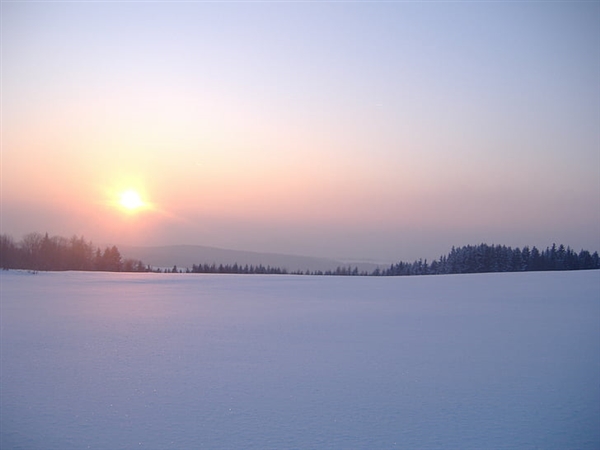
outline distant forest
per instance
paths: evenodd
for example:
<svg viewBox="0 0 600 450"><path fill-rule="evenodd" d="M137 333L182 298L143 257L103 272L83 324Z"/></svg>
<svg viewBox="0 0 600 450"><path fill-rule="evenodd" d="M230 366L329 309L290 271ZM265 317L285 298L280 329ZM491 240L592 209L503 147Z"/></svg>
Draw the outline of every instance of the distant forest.
<svg viewBox="0 0 600 450"><path fill-rule="evenodd" d="M339 267L334 270L324 271L297 271L289 272L284 268L259 265L217 264L195 264L191 268L156 269L146 265L141 261L123 258L116 246L108 246L102 250L81 237L75 236L69 239L59 236L49 237L48 234L30 233L19 242L15 242L10 236L0 234L0 268L5 269L20 269L36 271L60 271L69 270L125 272L206 273L235 274L285 274L308 275L365 276L389 276L420 275L539 271L578 270L600 269L600 260L598 252L591 253L585 249L577 253L569 247L554 244L541 251L534 247L513 248L505 246L482 244L457 248L453 247L449 253L431 262L422 259L412 262L399 262L387 268L377 268L371 272L359 271L358 267Z"/></svg>
<svg viewBox="0 0 600 450"><path fill-rule="evenodd" d="M554 244L541 252L535 247L513 248L505 246L481 244L476 246L464 246L460 248L453 247L450 253L429 263L426 259L412 262L399 262L386 269L377 268L371 272L359 271L357 267L348 266L329 271L298 271L289 273L304 275L375 276L429 275L498 272L542 271L600 269L600 259L597 251L592 254L586 250L581 250L578 254L569 247ZM197 273L277 274L288 273L284 269L261 266L219 265L198 264L193 266L188 272ZM179 271L175 266L171 271Z"/></svg>
<svg viewBox="0 0 600 450"><path fill-rule="evenodd" d="M578 254L569 247L554 244L542 251L535 247L512 248L506 246L481 244L476 246L464 246L460 248L452 248L451 252L430 263L425 260L419 260L412 263L401 262L391 265L388 269L372 275L396 276L403 275L451 274L501 272L544 271L600 269L600 261L598 252L591 253L586 250L581 250Z"/></svg>
<svg viewBox="0 0 600 450"><path fill-rule="evenodd" d="M49 237L47 233L43 235L39 233L29 233L18 244L11 237L4 234L0 235L0 268L5 269L22 269L36 271L64 271L68 270L89 271L134 272L143 272L151 270L140 261L129 259L123 259L116 246L108 246L103 250L86 241L83 237L74 236L69 239L59 236Z"/></svg>

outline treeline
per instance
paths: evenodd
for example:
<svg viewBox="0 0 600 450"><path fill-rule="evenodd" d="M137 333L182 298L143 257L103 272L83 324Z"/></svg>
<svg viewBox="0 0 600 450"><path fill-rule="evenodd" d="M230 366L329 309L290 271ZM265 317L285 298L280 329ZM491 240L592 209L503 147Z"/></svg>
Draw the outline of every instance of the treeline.
<svg viewBox="0 0 600 450"><path fill-rule="evenodd" d="M377 268L371 272L361 271L356 267L338 267L334 270L298 271L289 272L284 268L260 265L218 264L195 264L190 268L180 269L175 266L171 269L153 269L137 260L123 258L116 246L100 249L82 237L74 236L69 239L59 236L48 237L48 234L30 233L19 242L15 242L9 235L0 235L0 269L20 269L40 271L61 271L66 270L128 272L200 273L219 274L279 274L341 276L391 276L509 272L600 269L600 260L598 252L591 253L585 249L577 253L569 247L554 244L541 251L534 247L512 248L507 246L482 244L457 248L453 247L449 253L431 262L422 259L412 262L399 262L387 268Z"/></svg>
<svg viewBox="0 0 600 450"><path fill-rule="evenodd" d="M288 274L287 269L283 268L267 266L266 267L261 264L256 266L247 264L243 266L236 263L232 265L228 264L221 264L217 265L213 263L212 265L204 264L194 264L189 272L192 273L211 273L234 274Z"/></svg>
<svg viewBox="0 0 600 450"><path fill-rule="evenodd" d="M581 250L578 254L569 247L554 244L542 251L534 247L513 248L505 246L481 244L476 246L464 246L460 248L452 248L451 252L430 263L425 260L420 260L410 263L400 262L392 265L386 270L380 270L376 269L373 275L393 276L407 275L452 274L498 272L547 271L600 269L600 259L597 251L592 254L586 250Z"/></svg>
<svg viewBox="0 0 600 450"><path fill-rule="evenodd" d="M74 236L69 239L59 236L50 237L47 233L43 235L39 233L29 233L20 242L16 242L8 235L0 234L0 268L5 269L22 269L38 271L62 271L69 270L92 271L129 272L143 272L151 270L141 262L131 259L123 259L116 246L108 246L103 250L87 241L82 237Z"/></svg>
<svg viewBox="0 0 600 450"><path fill-rule="evenodd" d="M600 259L597 251L592 254L586 250L581 250L578 254L569 247L554 244L542 251L534 247L513 248L505 246L481 244L476 246L464 246L460 248L453 247L449 253L431 262L422 259L412 262L399 262L386 269L377 268L371 272L360 271L357 267L338 267L334 270L322 271L294 271L289 274L306 275L369 276L394 276L504 272L539 271L600 269ZM236 265L194 264L191 269L185 269L186 273L269 274L287 274L287 270L268 266ZM176 267L166 272L184 272Z"/></svg>
<svg viewBox="0 0 600 450"><path fill-rule="evenodd" d="M232 265L228 264L225 265L221 264L218 265L214 264L194 264L191 270L186 269L185 273L202 273L225 274L283 274L306 275L370 275L366 272L359 272L357 267L339 267L335 270L321 271L300 270L288 272L287 269L283 268L259 265L239 265L236 263ZM171 269L166 271L171 273L178 272L184 272L175 266Z"/></svg>

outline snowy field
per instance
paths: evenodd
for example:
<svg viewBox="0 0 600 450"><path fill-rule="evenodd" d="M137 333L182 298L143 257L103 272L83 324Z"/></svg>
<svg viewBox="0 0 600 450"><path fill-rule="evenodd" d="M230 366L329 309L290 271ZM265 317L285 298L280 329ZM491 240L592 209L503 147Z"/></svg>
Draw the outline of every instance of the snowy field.
<svg viewBox="0 0 600 450"><path fill-rule="evenodd" d="M154 274L48 273L9 272L1 273L1 421L0 448L7 449L303 449L316 448L339 449L598 449L600 445L600 271L433 276L392 278Z"/></svg>

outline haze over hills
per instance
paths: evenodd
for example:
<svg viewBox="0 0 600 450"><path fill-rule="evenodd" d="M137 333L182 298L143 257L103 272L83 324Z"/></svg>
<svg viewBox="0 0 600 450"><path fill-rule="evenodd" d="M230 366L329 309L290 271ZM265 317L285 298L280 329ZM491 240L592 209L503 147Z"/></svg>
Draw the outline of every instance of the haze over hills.
<svg viewBox="0 0 600 450"><path fill-rule="evenodd" d="M376 267L389 264L385 263L343 261L325 258L283 254L232 250L198 245L176 245L172 246L154 246L150 247L132 246L119 246L123 258L130 258L138 260L153 267L170 268L175 265L179 268L190 268L195 264L231 264L278 267L289 271L320 271L334 270L339 266L345 267L349 266L356 267L361 271L372 272Z"/></svg>

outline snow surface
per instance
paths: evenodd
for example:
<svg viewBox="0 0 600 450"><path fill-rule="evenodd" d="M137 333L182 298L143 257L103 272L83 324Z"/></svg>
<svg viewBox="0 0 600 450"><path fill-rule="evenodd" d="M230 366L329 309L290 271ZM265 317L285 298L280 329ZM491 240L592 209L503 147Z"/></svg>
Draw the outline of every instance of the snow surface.
<svg viewBox="0 0 600 450"><path fill-rule="evenodd" d="M1 273L1 449L229 449L338 448L501 449L505 448L594 449L600 448L600 271L430 276L397 278L156 274L54 273L9 272Z"/></svg>

